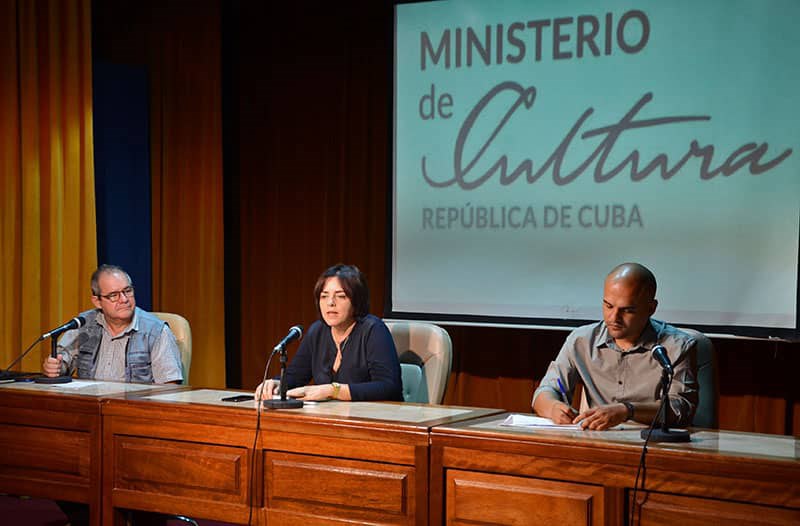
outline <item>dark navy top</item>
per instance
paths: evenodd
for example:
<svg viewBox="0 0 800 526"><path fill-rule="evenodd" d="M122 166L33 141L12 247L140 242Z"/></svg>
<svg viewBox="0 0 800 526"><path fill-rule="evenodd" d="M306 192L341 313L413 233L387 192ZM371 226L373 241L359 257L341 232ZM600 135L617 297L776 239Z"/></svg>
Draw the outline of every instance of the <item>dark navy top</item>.
<svg viewBox="0 0 800 526"><path fill-rule="evenodd" d="M336 355L336 346L332 337L330 327L322 321L316 320L309 328L299 347L298 351L286 369L286 381L288 389L307 385L312 378L317 385L335 382L348 385L352 401L377 400L403 401L400 365L393 339L388 329L381 319L369 314L357 321L350 334L342 344L342 359L339 369L335 374L332 370Z"/></svg>

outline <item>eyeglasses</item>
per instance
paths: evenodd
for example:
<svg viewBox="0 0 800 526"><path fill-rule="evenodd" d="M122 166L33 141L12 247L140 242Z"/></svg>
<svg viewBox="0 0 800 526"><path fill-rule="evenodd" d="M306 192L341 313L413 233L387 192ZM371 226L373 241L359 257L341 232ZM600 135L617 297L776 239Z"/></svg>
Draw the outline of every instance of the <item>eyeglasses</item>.
<svg viewBox="0 0 800 526"><path fill-rule="evenodd" d="M121 299L119 295L124 295L126 299L134 297L134 290L133 286L129 286L119 291L114 291L110 293L105 295L99 294L94 296L101 298L104 298L109 301L116 303Z"/></svg>

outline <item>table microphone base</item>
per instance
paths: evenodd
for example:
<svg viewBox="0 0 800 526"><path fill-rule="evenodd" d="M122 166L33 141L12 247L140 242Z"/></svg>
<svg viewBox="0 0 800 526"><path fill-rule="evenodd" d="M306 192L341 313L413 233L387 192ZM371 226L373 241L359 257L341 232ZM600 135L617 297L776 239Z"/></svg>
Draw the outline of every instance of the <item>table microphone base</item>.
<svg viewBox="0 0 800 526"><path fill-rule="evenodd" d="M286 409L303 408L303 400L291 399L282 400L280 399L264 400L263 403L264 407L271 409Z"/></svg>
<svg viewBox="0 0 800 526"><path fill-rule="evenodd" d="M42 377L38 377L33 380L37 383L44 384L59 384L68 383L72 381L72 377L68 376L48 377L44 376Z"/></svg>
<svg viewBox="0 0 800 526"><path fill-rule="evenodd" d="M652 442L690 442L690 435L688 431L684 430L653 429L649 439ZM640 435L643 440L647 440L649 429L643 429L640 434Z"/></svg>

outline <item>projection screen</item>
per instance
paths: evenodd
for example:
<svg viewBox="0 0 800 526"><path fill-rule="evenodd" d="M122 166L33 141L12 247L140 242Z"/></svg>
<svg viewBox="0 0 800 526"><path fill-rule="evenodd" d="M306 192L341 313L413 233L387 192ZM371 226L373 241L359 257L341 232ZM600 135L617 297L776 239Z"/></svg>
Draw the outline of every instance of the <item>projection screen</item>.
<svg viewBox="0 0 800 526"><path fill-rule="evenodd" d="M387 316L487 323L570 326L601 317L602 279L618 262L637 261L652 269L659 282L657 317L671 323L731 334L798 338L798 260L800 233L800 71L798 64L800 3L793 0L639 1L461 0L395 4L391 239Z"/></svg>

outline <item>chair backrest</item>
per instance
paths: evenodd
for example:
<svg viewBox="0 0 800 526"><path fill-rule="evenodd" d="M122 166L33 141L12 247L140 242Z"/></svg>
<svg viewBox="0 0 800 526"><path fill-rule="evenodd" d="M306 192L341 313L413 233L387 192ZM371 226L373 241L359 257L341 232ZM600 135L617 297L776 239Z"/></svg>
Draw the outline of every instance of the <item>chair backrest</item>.
<svg viewBox="0 0 800 526"><path fill-rule="evenodd" d="M718 373L716 363L716 352L710 339L703 333L693 329L681 328L683 332L687 333L697 341L697 376L699 388L699 401L693 421L693 426L714 429L718 428Z"/></svg>
<svg viewBox="0 0 800 526"><path fill-rule="evenodd" d="M153 312L152 314L167 323L176 339L180 354L182 367L183 385L189 385L189 375L191 363L192 351L192 338L191 329L188 321L183 317L177 314L160 312Z"/></svg>
<svg viewBox="0 0 800 526"><path fill-rule="evenodd" d="M391 333L401 361L401 370L403 374L404 398L407 402L415 402L441 404L443 400L452 365L452 344L449 334L443 328L431 323L412 321L387 321L386 324Z"/></svg>
<svg viewBox="0 0 800 526"><path fill-rule="evenodd" d="M429 399L426 378L422 366L412 363L405 363L401 362L401 373L403 400L406 402L428 403Z"/></svg>

